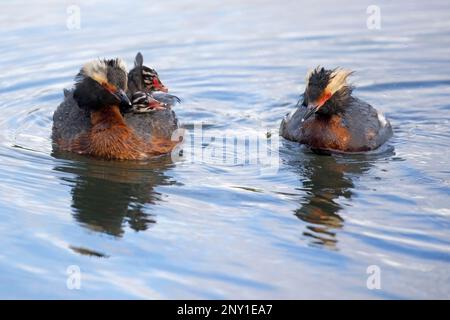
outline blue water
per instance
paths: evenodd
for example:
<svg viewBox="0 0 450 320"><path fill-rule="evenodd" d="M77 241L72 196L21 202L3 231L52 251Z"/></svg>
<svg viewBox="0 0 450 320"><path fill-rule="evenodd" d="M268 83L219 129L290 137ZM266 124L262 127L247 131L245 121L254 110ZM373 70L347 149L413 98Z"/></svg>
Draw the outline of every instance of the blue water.
<svg viewBox="0 0 450 320"><path fill-rule="evenodd" d="M403 298L450 298L450 158L450 3L446 1L379 1L380 29L367 28L369 1L349 1L339 5L334 1L189 1L140 2L129 4L108 1L76 2L80 13L79 29L71 24L73 16L66 3L17 2L0 4L0 298ZM190 139L181 159L162 158L140 163L103 161L53 154L50 137L53 113L83 62L96 58L122 56L131 67L137 50L144 54L144 63L157 69L163 82L184 101L175 110ZM281 118L294 108L308 70L320 64L330 68L340 66L354 70L355 95L381 110L393 124L394 136L380 151L365 155L319 156L277 136ZM255 162L255 153L244 147L270 135L271 166ZM368 266L378 266L380 290L367 288ZM70 285L72 267L82 272L76 287ZM223 150L223 138L234 140L241 148ZM203 123L203 136L193 133Z"/></svg>

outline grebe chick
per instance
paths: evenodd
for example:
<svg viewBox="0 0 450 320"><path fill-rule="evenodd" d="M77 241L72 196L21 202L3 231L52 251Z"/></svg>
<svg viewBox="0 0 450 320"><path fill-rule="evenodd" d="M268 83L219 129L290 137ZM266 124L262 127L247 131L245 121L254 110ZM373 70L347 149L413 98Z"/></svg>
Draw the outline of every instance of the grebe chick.
<svg viewBox="0 0 450 320"><path fill-rule="evenodd" d="M129 97L133 104L133 112L138 113L143 113L170 108L177 103L182 101L176 96L168 93L168 88L162 83L156 70L143 65L143 56L139 51L135 58L135 64L133 69L128 73L128 83Z"/></svg>
<svg viewBox="0 0 450 320"><path fill-rule="evenodd" d="M158 74L155 70L143 65L143 56L139 51L135 57L134 68L128 73L128 95L132 102L132 112L124 115L126 123L135 130L139 136L147 140L151 140L153 136L161 137L170 140L173 134L179 127L179 123L175 113L171 107L180 102L179 98L168 93L168 88L162 84Z"/></svg>

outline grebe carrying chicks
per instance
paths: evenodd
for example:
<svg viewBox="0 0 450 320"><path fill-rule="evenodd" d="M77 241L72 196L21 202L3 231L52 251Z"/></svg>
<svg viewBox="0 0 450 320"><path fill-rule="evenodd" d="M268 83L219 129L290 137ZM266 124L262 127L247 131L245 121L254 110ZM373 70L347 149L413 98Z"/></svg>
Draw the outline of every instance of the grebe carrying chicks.
<svg viewBox="0 0 450 320"><path fill-rule="evenodd" d="M135 67L127 74L126 64L119 58L108 60L96 60L86 63L75 78L76 82L74 90L64 90L65 98L53 115L52 139L56 149L104 159L131 160L138 160L147 159L153 156L169 153L177 145L178 141L172 141L172 134L179 127L177 118L170 106L179 101L178 97L164 93L168 90L161 82L156 71L143 65L143 57L139 52L135 61ZM155 90L163 91L157 94Z"/></svg>

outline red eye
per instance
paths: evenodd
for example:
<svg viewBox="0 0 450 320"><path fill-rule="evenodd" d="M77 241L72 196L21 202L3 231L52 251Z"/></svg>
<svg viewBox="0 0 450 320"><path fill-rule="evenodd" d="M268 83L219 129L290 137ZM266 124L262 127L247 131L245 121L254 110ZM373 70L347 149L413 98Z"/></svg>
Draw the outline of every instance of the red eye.
<svg viewBox="0 0 450 320"><path fill-rule="evenodd" d="M156 78L155 79L154 77L153 82L154 87L159 88L160 86L159 80Z"/></svg>

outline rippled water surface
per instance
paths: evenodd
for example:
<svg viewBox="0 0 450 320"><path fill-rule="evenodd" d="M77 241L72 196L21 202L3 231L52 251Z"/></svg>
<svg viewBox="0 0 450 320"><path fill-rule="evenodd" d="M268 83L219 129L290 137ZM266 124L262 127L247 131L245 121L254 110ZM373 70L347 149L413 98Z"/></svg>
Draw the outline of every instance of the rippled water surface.
<svg viewBox="0 0 450 320"><path fill-rule="evenodd" d="M338 5L335 1L196 1L124 2L74 1L80 10L80 29L67 28L67 3L0 3L0 298L450 298L450 203L449 156L450 134L450 5L448 1L377 1L381 14L381 30L367 29L367 8L373 1L350 1ZM157 69L164 83L184 101L174 109L198 148L189 149L190 158L172 161L169 157L143 163L109 162L53 153L50 137L53 111L63 99L62 89L70 87L81 64L93 58L122 56L131 67L136 51L143 51L145 63ZM307 70L319 64L329 67L341 66L355 70L356 95L382 110L393 124L395 135L381 151L368 155L319 156L283 139L269 147L279 170L264 170L252 160L254 153L244 151L220 153L223 136L250 143L258 137L269 135L276 142L281 118L295 107ZM381 290L367 289L367 268L373 264L381 270ZM81 290L70 290L67 285L69 265L81 269ZM193 134L195 126L203 122L203 137ZM223 155L235 157L233 161L223 161Z"/></svg>

